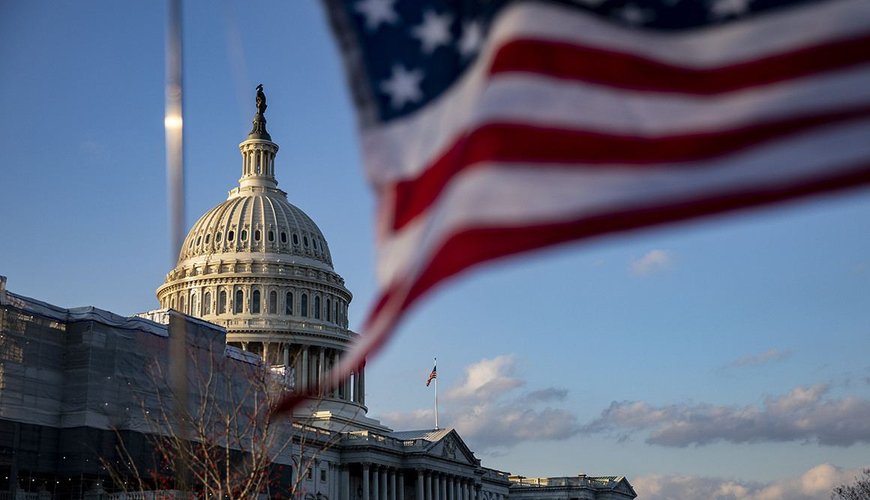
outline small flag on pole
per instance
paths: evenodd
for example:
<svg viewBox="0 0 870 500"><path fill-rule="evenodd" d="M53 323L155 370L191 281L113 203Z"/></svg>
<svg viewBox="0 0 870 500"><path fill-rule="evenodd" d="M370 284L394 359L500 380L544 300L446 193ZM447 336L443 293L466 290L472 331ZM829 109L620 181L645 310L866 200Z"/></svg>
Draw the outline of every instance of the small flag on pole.
<svg viewBox="0 0 870 500"><path fill-rule="evenodd" d="M431 383L433 380L437 378L437 367L438 366L434 367L430 374L427 380L426 384L427 388Z"/></svg>

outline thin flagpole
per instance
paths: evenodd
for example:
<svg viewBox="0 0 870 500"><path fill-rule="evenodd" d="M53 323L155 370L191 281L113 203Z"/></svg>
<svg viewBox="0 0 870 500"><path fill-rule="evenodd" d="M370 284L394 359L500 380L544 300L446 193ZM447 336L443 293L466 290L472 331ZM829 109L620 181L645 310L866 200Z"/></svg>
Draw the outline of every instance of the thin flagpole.
<svg viewBox="0 0 870 500"><path fill-rule="evenodd" d="M179 255L184 235L184 159L183 136L183 75L182 52L182 0L167 0L165 62L166 66L165 95L165 120L167 194L170 241L170 262L173 267ZM186 418L188 393L187 376L186 322L183 318L169 313L169 353L171 386L175 400L174 409L174 420L181 438L182 447L175 463L176 488L186 493L188 485L189 458L186 444L188 419Z"/></svg>
<svg viewBox="0 0 870 500"><path fill-rule="evenodd" d="M437 430L439 429L438 418L438 387L437 364L437 356L435 359L433 371L435 372L435 376L434 380L435 384L435 429Z"/></svg>

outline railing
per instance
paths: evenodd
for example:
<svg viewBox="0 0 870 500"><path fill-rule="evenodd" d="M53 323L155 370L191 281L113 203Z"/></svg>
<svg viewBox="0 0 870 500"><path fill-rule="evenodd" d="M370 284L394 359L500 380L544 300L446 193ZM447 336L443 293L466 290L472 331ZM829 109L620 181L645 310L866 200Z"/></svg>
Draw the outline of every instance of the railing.
<svg viewBox="0 0 870 500"><path fill-rule="evenodd" d="M186 497L180 490L155 490L153 491L120 492L109 495L109 500L178 500ZM192 499L196 497L196 495L192 493L186 496Z"/></svg>
<svg viewBox="0 0 870 500"><path fill-rule="evenodd" d="M46 491L40 492L28 492L20 489L14 492L10 491L0 491L0 500L38 500L40 499L47 500L52 498L50 493Z"/></svg>
<svg viewBox="0 0 870 500"><path fill-rule="evenodd" d="M544 478L529 478L514 476L509 478L513 487L586 487L607 486L617 478L610 476L593 477L585 476L575 476Z"/></svg>

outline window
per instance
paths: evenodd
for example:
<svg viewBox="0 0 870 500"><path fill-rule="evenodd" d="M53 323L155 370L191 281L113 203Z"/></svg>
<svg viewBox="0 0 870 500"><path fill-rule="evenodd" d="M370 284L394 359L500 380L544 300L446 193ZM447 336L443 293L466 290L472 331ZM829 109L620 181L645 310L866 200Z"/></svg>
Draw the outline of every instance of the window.
<svg viewBox="0 0 870 500"><path fill-rule="evenodd" d="M235 294L234 313L239 314L243 312L243 304L244 296L242 290L237 290Z"/></svg>
<svg viewBox="0 0 870 500"><path fill-rule="evenodd" d="M203 304L203 315L207 315L211 313L211 296L210 292L206 292L204 295Z"/></svg>
<svg viewBox="0 0 870 500"><path fill-rule="evenodd" d="M303 239L303 243L305 247L308 247L309 245L309 241L307 236L304 236Z"/></svg>
<svg viewBox="0 0 870 500"><path fill-rule="evenodd" d="M209 244L210 240L210 233L205 235L205 244Z"/></svg>
<svg viewBox="0 0 870 500"><path fill-rule="evenodd" d="M338 302L334 303L334 311L333 313L335 320L336 323L339 323L339 317L338 306Z"/></svg>
<svg viewBox="0 0 870 500"><path fill-rule="evenodd" d="M197 297L195 294L191 296L190 307L190 314L193 315L199 314L197 312Z"/></svg>
<svg viewBox="0 0 870 500"><path fill-rule="evenodd" d="M308 295L303 293L301 296L301 316L306 317L308 316Z"/></svg>
<svg viewBox="0 0 870 500"><path fill-rule="evenodd" d="M175 309L176 301L175 297L172 297L171 302L170 308Z"/></svg>
<svg viewBox="0 0 870 500"><path fill-rule="evenodd" d="M240 234L240 240L242 241L246 241L247 239L247 232L246 230L242 230Z"/></svg>
<svg viewBox="0 0 870 500"><path fill-rule="evenodd" d="M222 314L226 313L227 309L227 292L222 290L219 294L218 309L218 314Z"/></svg>
<svg viewBox="0 0 870 500"><path fill-rule="evenodd" d="M187 312L185 310L185 298L182 294L179 298L179 311L183 312Z"/></svg>
<svg viewBox="0 0 870 500"><path fill-rule="evenodd" d="M314 300L314 318L316 319L320 319L321 315L320 307L321 305L320 297L315 295Z"/></svg>
<svg viewBox="0 0 870 500"><path fill-rule="evenodd" d="M198 236L196 240L196 244L197 246L200 245L201 240L201 236Z"/></svg>
<svg viewBox="0 0 870 500"><path fill-rule="evenodd" d="M293 294L292 292L288 292L286 293L285 302L285 314L289 315L293 315Z"/></svg>
<svg viewBox="0 0 870 500"><path fill-rule="evenodd" d="M313 248L316 250L318 248L317 244L317 240L316 239L312 239Z"/></svg>
<svg viewBox="0 0 870 500"><path fill-rule="evenodd" d="M299 244L298 235L294 233L292 236L292 240L294 245L298 245Z"/></svg>
<svg viewBox="0 0 870 500"><path fill-rule="evenodd" d="M215 239L216 243L220 243L221 241L222 234L221 233L217 233Z"/></svg>
<svg viewBox="0 0 870 500"><path fill-rule="evenodd" d="M325 482L327 479L327 471L323 469L321 469L320 472L320 480Z"/></svg>
<svg viewBox="0 0 870 500"><path fill-rule="evenodd" d="M282 231L281 234L281 243L287 243L287 237L286 233Z"/></svg>
<svg viewBox="0 0 870 500"><path fill-rule="evenodd" d="M277 314L277 302L278 300L276 291L271 291L269 295L269 301L268 314Z"/></svg>
<svg viewBox="0 0 870 500"><path fill-rule="evenodd" d="M273 242L274 240L274 233L271 229L269 232L268 230L268 240L269 242Z"/></svg>
<svg viewBox="0 0 870 500"><path fill-rule="evenodd" d="M256 229L254 233L254 240L256 241L260 241L261 236L260 234L260 230Z"/></svg>
<svg viewBox="0 0 870 500"><path fill-rule="evenodd" d="M327 322L332 320L331 307L331 301L328 297L326 300L326 318Z"/></svg>
<svg viewBox="0 0 870 500"><path fill-rule="evenodd" d="M230 230L228 233L227 239L230 243L231 242L234 240L234 231Z"/></svg>
<svg viewBox="0 0 870 500"><path fill-rule="evenodd" d="M259 290L254 290L252 294L251 313L254 314L259 314L261 311L260 300L261 302L261 294Z"/></svg>

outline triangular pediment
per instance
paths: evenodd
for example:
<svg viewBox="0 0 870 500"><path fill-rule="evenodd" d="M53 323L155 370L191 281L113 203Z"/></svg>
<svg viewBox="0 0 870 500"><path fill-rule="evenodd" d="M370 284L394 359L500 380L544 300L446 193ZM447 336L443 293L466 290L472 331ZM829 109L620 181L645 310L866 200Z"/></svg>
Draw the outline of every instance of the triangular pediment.
<svg viewBox="0 0 870 500"><path fill-rule="evenodd" d="M464 442L455 430L451 429L446 434L437 441L427 450L427 454L441 458L469 465L476 465L477 461L473 453Z"/></svg>

